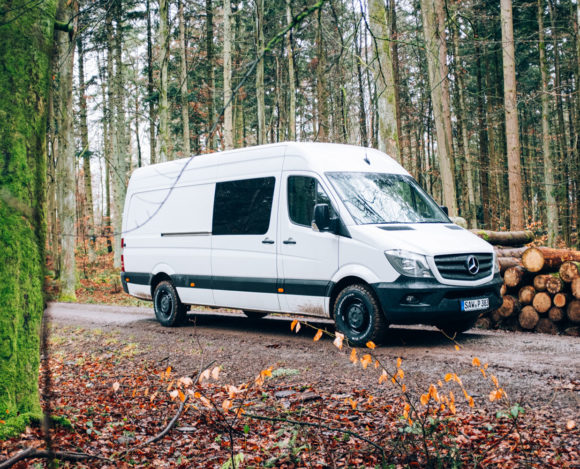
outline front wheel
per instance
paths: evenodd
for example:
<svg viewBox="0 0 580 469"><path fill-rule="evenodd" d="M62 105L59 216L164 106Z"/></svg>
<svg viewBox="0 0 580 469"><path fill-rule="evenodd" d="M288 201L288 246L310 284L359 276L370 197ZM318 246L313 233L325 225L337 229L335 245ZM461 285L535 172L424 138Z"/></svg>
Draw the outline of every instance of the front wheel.
<svg viewBox="0 0 580 469"><path fill-rule="evenodd" d="M156 286L153 299L155 315L160 323L166 327L174 327L182 324L186 321L187 306L182 304L172 283L168 281L162 281Z"/></svg>
<svg viewBox="0 0 580 469"><path fill-rule="evenodd" d="M364 346L367 342L371 341L376 343L381 341L386 330L387 326L385 319L379 304L373 292L367 285L359 284L355 284L346 287L339 294L335 302L334 309L334 319L338 330L343 333L351 344L357 346Z"/></svg>

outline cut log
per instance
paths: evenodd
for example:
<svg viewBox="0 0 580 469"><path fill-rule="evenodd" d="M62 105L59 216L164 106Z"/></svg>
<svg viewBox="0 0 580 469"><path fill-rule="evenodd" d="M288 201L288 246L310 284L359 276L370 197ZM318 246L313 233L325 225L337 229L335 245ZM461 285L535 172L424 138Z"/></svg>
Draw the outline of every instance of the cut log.
<svg viewBox="0 0 580 469"><path fill-rule="evenodd" d="M510 295L505 295L501 306L498 310L499 315L503 318L507 318L513 315L516 315L520 310L520 304L518 300L514 297Z"/></svg>
<svg viewBox="0 0 580 469"><path fill-rule="evenodd" d="M516 267L511 267L506 270L504 274L504 282L507 287L514 287L519 286L525 274L523 267L515 266Z"/></svg>
<svg viewBox="0 0 580 469"><path fill-rule="evenodd" d="M520 259L513 257L498 257L498 261L500 265L500 272L503 274L508 269L512 267L516 267L517 266L522 267L522 263Z"/></svg>
<svg viewBox="0 0 580 469"><path fill-rule="evenodd" d="M567 313L568 319L572 322L577 324L580 323L580 300L574 300L569 303L566 311Z"/></svg>
<svg viewBox="0 0 580 469"><path fill-rule="evenodd" d="M553 305L559 308L564 308L569 301L568 295L565 293L560 292L553 296Z"/></svg>
<svg viewBox="0 0 580 469"><path fill-rule="evenodd" d="M520 304L524 305L531 304L536 293L536 292L533 286L528 285L523 287L519 290L518 299L520 303Z"/></svg>
<svg viewBox="0 0 580 469"><path fill-rule="evenodd" d="M504 285L503 283L500 289L500 295L503 297L507 292L507 287L504 282Z"/></svg>
<svg viewBox="0 0 580 469"><path fill-rule="evenodd" d="M495 247L494 248L498 257L498 258L505 257L510 257L520 259L525 251L529 248L527 247L511 248Z"/></svg>
<svg viewBox="0 0 580 469"><path fill-rule="evenodd" d="M490 317L493 326L497 325L501 320L502 318L500 314L499 315L499 310L494 310L489 317Z"/></svg>
<svg viewBox="0 0 580 469"><path fill-rule="evenodd" d="M580 337L580 326L571 326L573 327L569 327L564 330L564 334L567 335L576 337Z"/></svg>
<svg viewBox="0 0 580 469"><path fill-rule="evenodd" d="M553 306L548 312L548 318L555 323L562 322L565 318L565 314L563 309Z"/></svg>
<svg viewBox="0 0 580 469"><path fill-rule="evenodd" d="M580 278L580 263L571 261L565 261L560 267L559 271L560 277L564 282L568 283L572 282L576 278Z"/></svg>
<svg viewBox="0 0 580 469"><path fill-rule="evenodd" d="M478 318L475 324L476 329L477 328L484 329L490 329L492 326L492 322L490 318L488 317L480 317L482 318Z"/></svg>
<svg viewBox="0 0 580 469"><path fill-rule="evenodd" d="M548 293L554 294L558 293L563 290L564 284L557 274L547 279L546 284L546 289Z"/></svg>
<svg viewBox="0 0 580 469"><path fill-rule="evenodd" d="M537 312L541 314L545 313L549 310L552 305L552 300L549 294L542 292L538 292L534 297L532 304L533 307Z"/></svg>
<svg viewBox="0 0 580 469"><path fill-rule="evenodd" d="M534 276L533 285L537 292L538 291L545 291L546 289L546 284L547 280L551 277L550 275L542 274Z"/></svg>
<svg viewBox="0 0 580 469"><path fill-rule="evenodd" d="M530 231L521 231L501 232L475 229L470 231L491 244L505 246L522 246L531 242L534 241L534 234Z"/></svg>
<svg viewBox="0 0 580 469"><path fill-rule="evenodd" d="M536 332L554 335L558 334L558 328L550 319L546 318L540 318L535 328Z"/></svg>
<svg viewBox="0 0 580 469"><path fill-rule="evenodd" d="M580 278L575 278L571 283L571 292L574 297L578 299L580 299Z"/></svg>
<svg viewBox="0 0 580 469"><path fill-rule="evenodd" d="M519 323L522 328L527 330L531 330L535 328L539 321L539 316L534 307L528 305L523 308L522 309L519 315L518 320Z"/></svg>
<svg viewBox="0 0 580 469"><path fill-rule="evenodd" d="M538 272L544 269L558 269L565 261L571 261L580 262L580 251L560 249L555 249L544 247L532 247L525 251L522 256L522 262L524 267L531 272Z"/></svg>

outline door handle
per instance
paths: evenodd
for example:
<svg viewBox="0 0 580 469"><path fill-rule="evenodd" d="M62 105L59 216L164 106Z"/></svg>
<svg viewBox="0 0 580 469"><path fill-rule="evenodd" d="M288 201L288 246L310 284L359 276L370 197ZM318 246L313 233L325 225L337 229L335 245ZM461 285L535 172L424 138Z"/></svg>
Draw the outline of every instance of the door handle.
<svg viewBox="0 0 580 469"><path fill-rule="evenodd" d="M291 237L289 238L288 239L283 241L283 245L284 244L290 245L289 244L295 245L296 243L296 241L292 238Z"/></svg>
<svg viewBox="0 0 580 469"><path fill-rule="evenodd" d="M275 242L275 241L267 237L261 242L264 244L274 244Z"/></svg>

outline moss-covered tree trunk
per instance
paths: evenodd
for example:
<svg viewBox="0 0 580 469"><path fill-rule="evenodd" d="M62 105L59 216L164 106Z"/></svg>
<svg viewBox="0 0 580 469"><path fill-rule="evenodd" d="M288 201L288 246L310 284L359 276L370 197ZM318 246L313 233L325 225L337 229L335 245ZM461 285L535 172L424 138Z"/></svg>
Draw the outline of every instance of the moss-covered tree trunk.
<svg viewBox="0 0 580 469"><path fill-rule="evenodd" d="M35 9L28 9L26 0L15 0L9 4L0 27L0 417L6 423L0 423L0 438L21 430L30 417L40 415L38 388L39 348L39 334L44 305L43 290L45 229L46 135L47 94L55 12L55 0L46 0ZM1 2L0 10L4 10L7 3Z"/></svg>

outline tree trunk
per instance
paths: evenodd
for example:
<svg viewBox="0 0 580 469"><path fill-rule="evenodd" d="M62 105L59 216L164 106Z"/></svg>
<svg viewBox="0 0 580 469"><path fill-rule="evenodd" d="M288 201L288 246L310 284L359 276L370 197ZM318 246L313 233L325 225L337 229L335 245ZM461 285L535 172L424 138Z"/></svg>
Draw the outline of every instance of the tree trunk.
<svg viewBox="0 0 580 469"><path fill-rule="evenodd" d="M155 111L153 99L154 89L153 71L152 38L151 12L150 9L150 0L146 0L147 31L147 89L148 97L149 131L150 164L154 164L157 162L155 149L157 144L156 142L155 123Z"/></svg>
<svg viewBox="0 0 580 469"><path fill-rule="evenodd" d="M184 14L184 0L178 0L179 32L180 66L180 85L181 103L183 134L183 152L185 157L191 156L189 118L189 101L187 77L187 68L186 45L185 32L186 28ZM225 77L225 44L224 47L224 91L226 86ZM230 117L231 122L231 107L229 107ZM231 55L229 65L231 71ZM228 5L229 7L229 0L226 0ZM229 28L229 17L228 19L228 30ZM225 19L225 11L224 13L224 21ZM230 139L231 137L231 129L230 131Z"/></svg>
<svg viewBox="0 0 580 469"><path fill-rule="evenodd" d="M458 216L457 209L454 177L452 164L453 160L453 152L452 137L447 60L447 52L443 11L443 0L421 0L425 41L434 118L437 132L437 149L443 189L443 202L448 207L450 216Z"/></svg>
<svg viewBox="0 0 580 469"><path fill-rule="evenodd" d="M533 286L528 285L523 287L519 290L518 298L520 303L524 305L531 304L536 293L536 292Z"/></svg>
<svg viewBox="0 0 580 469"><path fill-rule="evenodd" d="M566 261L560 266L559 271L560 277L563 281L567 283L571 283L574 279L580 277L580 263L570 261Z"/></svg>
<svg viewBox="0 0 580 469"><path fill-rule="evenodd" d="M207 72L207 128L207 151L210 152L216 149L215 140L215 132L210 132L213 128L215 119L215 107L214 98L215 80L214 59L213 38L214 34L213 23L213 9L212 0L206 0L206 58L207 62L206 66Z"/></svg>
<svg viewBox="0 0 580 469"><path fill-rule="evenodd" d="M0 280L3 289L0 298L0 414L5 423L0 426L0 438L19 435L32 417L41 418L38 389L38 380L41 319L44 308L43 288L45 269L46 148L47 100L50 71L50 53L53 42L53 27L55 19L55 0L47 0L35 8L30 8L25 0L12 2L12 13L3 13L4 24L0 28L0 58L4 71L0 75L0 108L4 112L0 124L0 150L3 168L0 173ZM17 17L18 21L6 21Z"/></svg>
<svg viewBox="0 0 580 469"><path fill-rule="evenodd" d="M73 126L73 98L74 43L71 39L68 32L59 31L55 32L55 56L53 73L56 90L54 94L55 115L57 130L56 136L58 144L56 181L57 187L57 197L61 252L59 269L60 293L59 300L64 301L76 301L75 287L76 283L76 266L75 257L76 235L75 229L76 213L76 182L75 149ZM61 0L57 9L57 17L61 21L68 23L73 15L73 10L71 4Z"/></svg>
<svg viewBox="0 0 580 469"><path fill-rule="evenodd" d="M556 323L561 322L565 317L564 309L563 311L560 307L553 306L548 312L548 317L552 322Z"/></svg>
<svg viewBox="0 0 580 469"><path fill-rule="evenodd" d="M264 81L264 57L262 57L258 63L256 69L256 88L257 110L258 129L257 134L257 143L258 145L266 143L266 129L265 104ZM264 49L264 34L263 30L264 24L264 0L256 0L256 51L257 55L261 56Z"/></svg>
<svg viewBox="0 0 580 469"><path fill-rule="evenodd" d="M574 323L580 323L580 300L572 300L568 305L566 312L569 320Z"/></svg>
<svg viewBox="0 0 580 469"><path fill-rule="evenodd" d="M521 259L514 257L498 257L498 261L500 265L500 271L503 275L508 269L515 267L522 267Z"/></svg>
<svg viewBox="0 0 580 469"><path fill-rule="evenodd" d="M168 122L169 118L168 99L168 73L169 51L169 20L168 16L169 8L169 4L168 0L159 0L159 23L158 34L159 54L157 62L160 72L158 112L159 116L159 129L157 141L157 156L159 162L164 162L170 160L169 153L169 129Z"/></svg>
<svg viewBox="0 0 580 469"><path fill-rule="evenodd" d="M554 295L553 299L553 303L555 307L560 308L564 308L569 301L569 295L565 293L559 292Z"/></svg>
<svg viewBox="0 0 580 469"><path fill-rule="evenodd" d="M501 306L498 310L499 314L502 318L507 318L514 315L518 314L520 310L520 304L518 300L514 297L510 295L505 295Z"/></svg>
<svg viewBox="0 0 580 469"><path fill-rule="evenodd" d="M84 74L84 55L83 40L79 37L77 41L78 57L79 101L79 108L81 147L81 156L83 160L84 186L86 201L86 211L84 215L86 221L89 238L88 247L88 254L89 262L93 263L96 261L95 246L94 213L92 184L91 161L91 153L89 145L87 118L87 107L86 90Z"/></svg>
<svg viewBox="0 0 580 469"><path fill-rule="evenodd" d="M555 249L544 247L539 247L537 248L530 248L523 253L522 258L522 263L527 270L531 272L538 272L544 269L550 269L552 270L559 269L564 262L569 261L580 262L580 251L561 249Z"/></svg>
<svg viewBox="0 0 580 469"><path fill-rule="evenodd" d="M391 45L391 33L384 0L369 0L369 16L370 30L372 37L372 45L376 55L373 70L377 91L379 128L378 137L378 148L400 162L399 136L397 128L397 110L396 105L394 69Z"/></svg>
<svg viewBox="0 0 580 469"><path fill-rule="evenodd" d="M575 278L571 283L571 292L574 297L578 299L580 299L580 278Z"/></svg>
<svg viewBox="0 0 580 469"><path fill-rule="evenodd" d="M552 304L552 300L549 294L545 292L538 292L534 297L532 304L535 310L539 313L545 313L551 308Z"/></svg>
<svg viewBox="0 0 580 469"><path fill-rule="evenodd" d="M323 42L322 27L322 8L319 8L317 12L316 48L317 52L316 73L317 108L318 120L318 125L316 141L324 142L328 142L329 126L326 81L326 53Z"/></svg>
<svg viewBox="0 0 580 469"><path fill-rule="evenodd" d="M515 64L515 53L512 16L512 0L501 0L502 53L503 57L504 85L504 99L508 168L510 219L510 230L524 230L523 203L521 184L521 174L520 151L516 85Z"/></svg>
<svg viewBox="0 0 580 469"><path fill-rule="evenodd" d="M522 328L527 330L531 330L535 328L539 321L539 316L534 307L530 306L525 306L519 315L518 319L519 323Z"/></svg>
<svg viewBox="0 0 580 469"><path fill-rule="evenodd" d="M507 287L515 287L519 285L524 277L526 271L521 267L515 266L507 269L504 274L504 282Z"/></svg>
<svg viewBox="0 0 580 469"><path fill-rule="evenodd" d="M296 140L296 82L294 66L294 61L292 37L292 32L290 29L286 35L286 44L288 59L289 100L288 119L288 140L292 141ZM286 0L286 19L287 25L290 25L292 21L291 0Z"/></svg>
<svg viewBox="0 0 580 469"><path fill-rule="evenodd" d="M224 28L223 59L223 93L224 105L224 146L226 150L234 148L233 135L233 102L230 102L232 97L231 79L232 77L232 57L231 50L232 44L231 21L232 12L230 0L224 0L224 12L223 16Z"/></svg>
<svg viewBox="0 0 580 469"><path fill-rule="evenodd" d="M543 14L544 12L542 0L538 0L539 49L539 57L541 74L542 90L541 96L542 116L542 146L544 169L544 187L546 202L546 224L548 232L548 246L554 247L558 232L558 209L556 199L554 195L555 184L553 158L551 153L549 119L548 69L546 58L546 51L544 33Z"/></svg>
<svg viewBox="0 0 580 469"><path fill-rule="evenodd" d="M358 33L355 38L355 45L356 59L355 57L357 72L359 95L359 120L361 139L361 145L368 148L369 144L367 126L367 120L364 89L362 68L361 65L361 55L360 36Z"/></svg>
<svg viewBox="0 0 580 469"><path fill-rule="evenodd" d="M546 289L546 285L547 281L550 277L550 275L545 274L535 275L533 282L533 285L536 291L545 291Z"/></svg>

